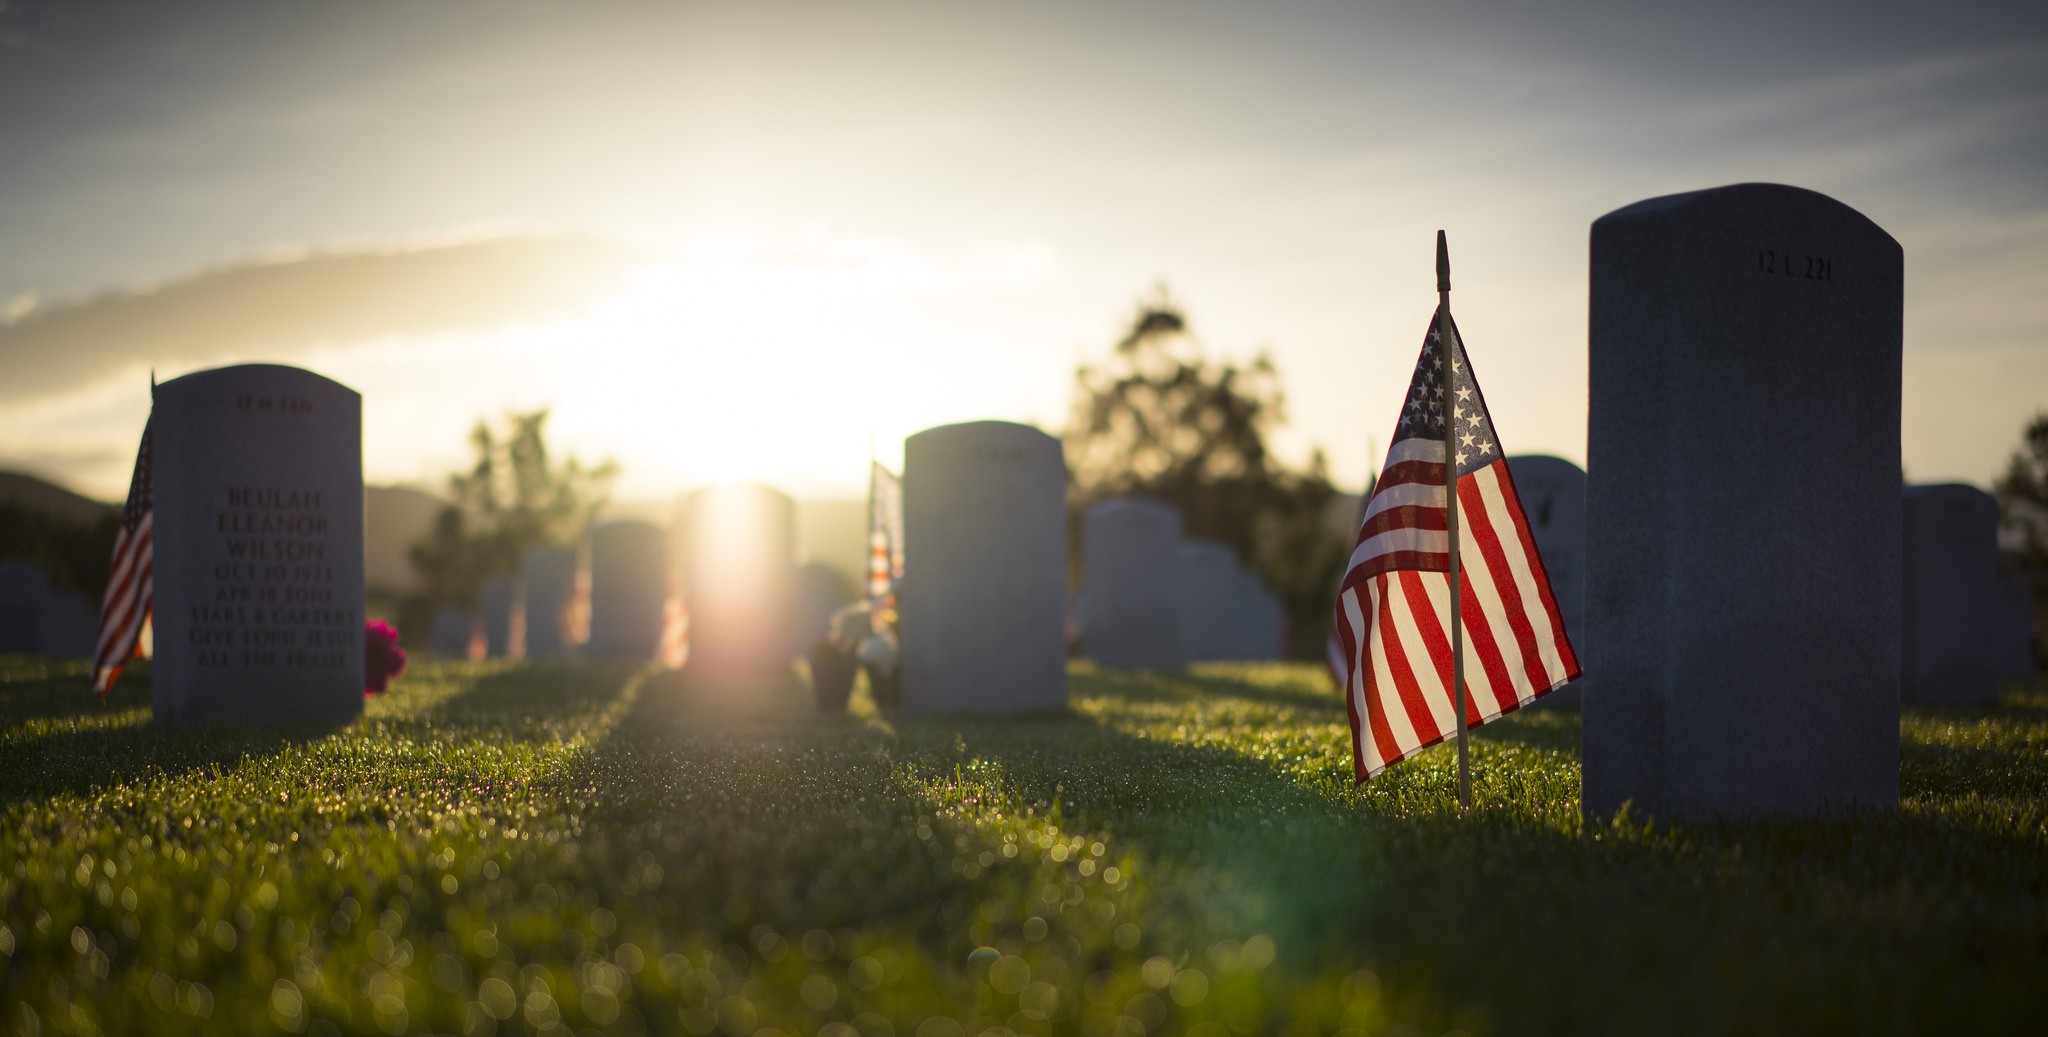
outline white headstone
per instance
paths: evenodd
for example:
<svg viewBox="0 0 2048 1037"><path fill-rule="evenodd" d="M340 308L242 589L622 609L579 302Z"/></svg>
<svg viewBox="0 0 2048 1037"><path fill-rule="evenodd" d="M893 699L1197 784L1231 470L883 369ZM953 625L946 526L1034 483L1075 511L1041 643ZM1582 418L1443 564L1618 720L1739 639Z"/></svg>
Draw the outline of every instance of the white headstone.
<svg viewBox="0 0 2048 1037"><path fill-rule="evenodd" d="M1177 622L1185 644L1186 657L1191 660L1218 660L1232 657L1230 646L1233 603L1240 591L1243 572L1235 551L1226 544L1211 540L1190 540L1178 548L1173 577Z"/></svg>
<svg viewBox="0 0 2048 1037"><path fill-rule="evenodd" d="M936 427L911 436L905 443L905 569L899 604L904 706L915 711L1004 712L1060 709L1066 707L1066 470L1060 441L1034 428L1005 422L985 421Z"/></svg>
<svg viewBox="0 0 2048 1037"><path fill-rule="evenodd" d="M47 574L38 566L25 562L0 562L0 654L35 654L42 650L42 628L51 593Z"/></svg>
<svg viewBox="0 0 2048 1037"><path fill-rule="evenodd" d="M537 546L527 549L522 559L521 578L525 657L529 659L555 659L567 655L572 647L572 611L575 603L578 562L576 552L568 548Z"/></svg>
<svg viewBox="0 0 2048 1037"><path fill-rule="evenodd" d="M852 602L842 576L830 566L820 562L809 562L796 568L794 580L794 603L791 642L793 655L806 653L826 636L832 614Z"/></svg>
<svg viewBox="0 0 2048 1037"><path fill-rule="evenodd" d="M1997 557L1998 504L1989 494L1965 484L1906 486L1903 495L1903 695L1908 702L1989 704L1998 698L2000 640L2008 636L2009 622L2003 616Z"/></svg>
<svg viewBox="0 0 2048 1037"><path fill-rule="evenodd" d="M240 365L191 374L156 386L151 424L153 440L154 636L153 707L159 723L270 723L343 721L361 715L364 689L364 496L361 459L361 399L353 390L306 370L277 365Z"/></svg>
<svg viewBox="0 0 2048 1037"><path fill-rule="evenodd" d="M688 666L693 670L744 671L786 667L799 649L794 643L794 503L786 494L762 485L708 487L692 494L688 502L687 541L681 556L689 622Z"/></svg>
<svg viewBox="0 0 2048 1037"><path fill-rule="evenodd" d="M470 611L444 607L436 611L429 641L429 650L435 654L466 660L481 653L476 618Z"/></svg>
<svg viewBox="0 0 2048 1037"><path fill-rule="evenodd" d="M1900 452L1902 253L1896 241L1862 215L1823 194L1779 185L1748 184L1642 201L1602 217L1592 227L1585 617L1582 802L1589 817L1607 817L1629 801L1638 815L1798 814L1845 806L1896 808L1899 776Z"/></svg>
<svg viewBox="0 0 2048 1037"><path fill-rule="evenodd" d="M516 658L523 654L517 637L519 625L515 607L519 597L518 590L511 578L494 575L481 581L478 592L478 609L482 623L486 658Z"/></svg>
<svg viewBox="0 0 2048 1037"><path fill-rule="evenodd" d="M654 659L660 651L670 584L667 535L649 522L623 520L598 524L590 531L590 630L587 653L598 658Z"/></svg>
<svg viewBox="0 0 2048 1037"><path fill-rule="evenodd" d="M1230 621L1229 658L1247 661L1269 661L1284 658L1286 653L1286 621L1284 603L1255 572L1246 569L1241 571L1238 588L1232 599Z"/></svg>
<svg viewBox="0 0 2048 1037"><path fill-rule="evenodd" d="M79 594L66 590L52 590L41 623L41 653L49 658L90 659L97 653L98 609Z"/></svg>
<svg viewBox="0 0 2048 1037"><path fill-rule="evenodd" d="M1082 533L1084 594L1080 597L1079 633L1082 650L1094 661L1110 666L1164 668L1183 666L1186 660L1175 610L1174 569L1183 525L1178 511L1166 503L1143 498L1121 497L1100 501L1085 511Z"/></svg>
<svg viewBox="0 0 2048 1037"><path fill-rule="evenodd" d="M2024 681L2033 679L2037 672L2033 649L2037 620L2032 593L2026 582L2010 574L2000 574L2000 637L1995 665L1999 678L2008 681Z"/></svg>

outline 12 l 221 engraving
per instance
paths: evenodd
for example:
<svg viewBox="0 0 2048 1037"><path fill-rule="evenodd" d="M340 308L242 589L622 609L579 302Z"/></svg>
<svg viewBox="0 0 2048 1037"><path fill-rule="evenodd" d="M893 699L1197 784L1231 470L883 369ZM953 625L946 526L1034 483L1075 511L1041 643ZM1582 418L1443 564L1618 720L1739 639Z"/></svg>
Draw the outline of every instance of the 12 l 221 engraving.
<svg viewBox="0 0 2048 1037"><path fill-rule="evenodd" d="M1832 261L1825 257L1797 254L1769 249L1761 249L1758 254L1758 270L1762 274L1807 280L1832 281Z"/></svg>

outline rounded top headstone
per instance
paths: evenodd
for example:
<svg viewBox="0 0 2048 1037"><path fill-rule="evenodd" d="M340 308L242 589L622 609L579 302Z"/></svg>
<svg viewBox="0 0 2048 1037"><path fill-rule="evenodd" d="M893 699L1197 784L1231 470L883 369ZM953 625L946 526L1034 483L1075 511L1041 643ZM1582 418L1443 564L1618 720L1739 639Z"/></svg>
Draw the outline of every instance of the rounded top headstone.
<svg viewBox="0 0 2048 1037"><path fill-rule="evenodd" d="M1853 221L1899 248L1896 240L1880 226L1859 211L1835 198L1806 188L1767 182L1746 182L1724 186L1649 198L1616 209L1598 218L1593 226L1629 220L1667 218L1684 211L1690 216L1701 216L1721 209L1748 218L1758 215L1768 216L1775 212L1797 213L1802 219L1811 220L1817 212L1832 210L1842 221Z"/></svg>
<svg viewBox="0 0 2048 1037"><path fill-rule="evenodd" d="M333 721L360 715L364 688L364 502L361 395L343 384L302 368L275 364L240 364L194 372L156 385L150 422L155 652L151 705L159 723Z"/></svg>
<svg viewBox="0 0 2048 1037"><path fill-rule="evenodd" d="M1050 455L1063 460L1062 446L1058 439L1033 426L1013 422L994 420L981 420L937 426L923 430L908 437L905 442L906 451L997 449L1015 450L1028 454Z"/></svg>
<svg viewBox="0 0 2048 1037"><path fill-rule="evenodd" d="M1958 483L1942 483L1938 484L1907 484L1903 490L1905 496L1917 502L1935 504L1959 512L1966 510L1987 511L1995 516L1997 508L1996 498L1991 494L1973 485Z"/></svg>
<svg viewBox="0 0 2048 1037"><path fill-rule="evenodd" d="M228 382L238 387L255 382L328 386L359 398L360 394L344 384L309 370L289 365L262 363L249 363L199 370L156 384L152 392L159 397Z"/></svg>

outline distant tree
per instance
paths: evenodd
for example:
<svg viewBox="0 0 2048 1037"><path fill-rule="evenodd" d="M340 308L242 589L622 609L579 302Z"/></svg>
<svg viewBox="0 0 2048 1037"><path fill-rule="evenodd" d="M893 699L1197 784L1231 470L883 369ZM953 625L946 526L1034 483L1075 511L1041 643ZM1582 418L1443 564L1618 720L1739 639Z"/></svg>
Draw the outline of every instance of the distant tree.
<svg viewBox="0 0 2048 1037"><path fill-rule="evenodd" d="M1088 506L1109 496L1134 495L1158 499L1179 508L1187 536L1225 541L1266 581L1287 605L1297 652L1319 651L1332 604L1335 578L1347 547L1325 519L1337 493L1328 480L1324 455L1316 450L1305 469L1292 470L1270 454L1266 437L1286 422L1285 397L1278 370L1264 351L1243 366L1205 356L1182 311L1162 286L1152 299L1142 301L1108 363L1077 369L1073 410L1065 442L1071 475L1070 516L1075 523Z"/></svg>
<svg viewBox="0 0 2048 1037"><path fill-rule="evenodd" d="M2003 564L2024 581L2033 595L2037 610L2048 613L2048 411L2036 415L2025 428L2020 445L2009 459L2005 473L1993 482L2000 510Z"/></svg>
<svg viewBox="0 0 2048 1037"><path fill-rule="evenodd" d="M439 512L431 529L408 553L422 588L402 607L401 629L409 641L423 640L434 611L441 606L473 606L480 583L489 576L514 574L526 549L537 546L569 546L578 543L607 500L617 469L612 461L588 468L575 458L551 459L544 437L548 410L509 414L499 430L480 419L469 436L476 459L470 468L449 477L450 503Z"/></svg>

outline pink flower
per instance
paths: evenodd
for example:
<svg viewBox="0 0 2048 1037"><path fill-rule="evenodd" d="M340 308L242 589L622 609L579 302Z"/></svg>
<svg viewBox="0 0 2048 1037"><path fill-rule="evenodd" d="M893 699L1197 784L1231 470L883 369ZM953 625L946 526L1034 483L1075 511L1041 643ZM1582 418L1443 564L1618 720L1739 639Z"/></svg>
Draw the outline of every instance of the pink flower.
<svg viewBox="0 0 2048 1037"><path fill-rule="evenodd" d="M403 672L407 661L406 652L399 645L399 633L389 622L377 620L367 622L365 630L366 665L365 670L366 682L365 695L385 692L390 680Z"/></svg>

